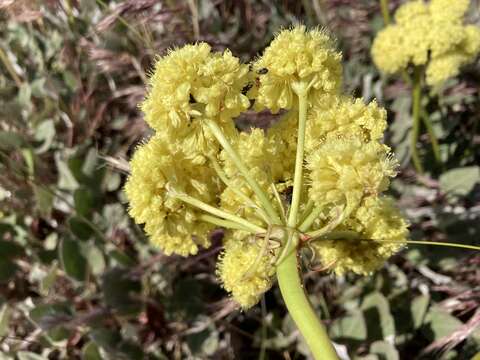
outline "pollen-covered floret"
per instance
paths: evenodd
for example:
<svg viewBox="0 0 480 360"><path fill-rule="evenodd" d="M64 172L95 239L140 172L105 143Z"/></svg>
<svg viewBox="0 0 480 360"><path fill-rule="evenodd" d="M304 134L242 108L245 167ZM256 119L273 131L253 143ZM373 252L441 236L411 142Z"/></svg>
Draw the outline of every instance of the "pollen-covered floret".
<svg viewBox="0 0 480 360"><path fill-rule="evenodd" d="M367 275L381 267L388 258L397 252L405 245L408 234L407 223L394 205L394 201L389 198L366 198L363 203L341 227L328 238L315 241L311 245L322 265L332 268L335 273L341 275L348 271L363 275Z"/></svg>
<svg viewBox="0 0 480 360"><path fill-rule="evenodd" d="M199 247L208 247L210 242L207 236L212 226L198 220L199 211L171 196L171 191L186 193L208 203L214 203L216 195L220 190L216 177L210 168L205 165L195 164L181 152L172 153L162 138L155 136L147 143L138 147L130 163L131 167L131 173L125 186L125 192L130 204L129 213L138 224L145 224L145 230L153 244L161 248L168 255L175 253L184 256L197 253Z"/></svg>
<svg viewBox="0 0 480 360"><path fill-rule="evenodd" d="M416 66L427 66L427 83L432 86L440 84L450 77L457 75L461 66L471 62L480 51L480 31L477 27L469 25L463 25L463 16L469 5L469 0L433 0L427 3L421 0L417 0L402 5L395 14L395 24L390 25L378 33L372 47L373 60L380 69L387 73L393 73L406 69L409 64Z"/></svg>
<svg viewBox="0 0 480 360"><path fill-rule="evenodd" d="M254 63L253 67L259 80L259 86L256 101L257 108L265 107L276 113L280 109L289 109L296 106L297 98L292 89L292 84L301 81L307 84L313 84L310 93L311 97L325 93L337 93L340 88L342 79L341 54L335 50L334 41L323 31L318 29L307 31L305 26L297 26L290 29L281 31L266 49L261 57Z"/></svg>
<svg viewBox="0 0 480 360"><path fill-rule="evenodd" d="M193 151L207 153L212 143L209 132L205 131L203 119L212 119L217 122L227 135L235 131L232 119L250 106L250 100L242 93L249 82L249 75L248 65L241 64L238 58L234 57L228 49L221 53L212 52L210 46L204 42L194 45L187 45L179 49L171 51L165 56L158 59L153 73L150 79L150 88L142 107L147 123L157 131L170 135L171 140L182 141L183 146Z"/></svg>
<svg viewBox="0 0 480 360"><path fill-rule="evenodd" d="M375 142L365 143L358 138L342 139L331 138L322 143L307 159L307 165L310 171L310 196L315 202L317 206L324 207L330 205L345 206L345 214L351 213L360 203L363 199L371 196L376 197L388 188L390 177L395 176L397 163L390 155L390 149L385 145Z"/></svg>
<svg viewBox="0 0 480 360"><path fill-rule="evenodd" d="M268 248L268 244L262 239L256 239L253 237L248 237L241 240L237 239L230 239L226 241L224 250L219 259L217 266L217 273L225 289L232 294L233 298L240 304L243 309L247 309L257 304L261 297L273 285L273 277L275 273L275 254Z"/></svg>

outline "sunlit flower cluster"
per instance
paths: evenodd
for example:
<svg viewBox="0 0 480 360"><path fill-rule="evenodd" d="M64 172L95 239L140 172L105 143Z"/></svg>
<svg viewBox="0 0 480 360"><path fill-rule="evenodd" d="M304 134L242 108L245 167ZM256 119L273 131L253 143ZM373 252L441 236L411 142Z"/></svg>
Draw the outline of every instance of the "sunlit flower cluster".
<svg viewBox="0 0 480 360"><path fill-rule="evenodd" d="M151 240L167 254L191 255L211 245L207 234L216 227L225 227L224 249L219 258L217 273L224 287L244 309L253 306L274 282L277 267L284 257L283 250L290 239L302 237L303 241L298 247L313 250L317 261L339 274L349 271L366 274L380 267L386 259L401 248L407 236L407 225L391 201L382 195L395 173L397 164L388 147L381 142L386 125L386 112L374 102L368 103L341 94L342 73L341 54L335 50L333 41L325 32L298 26L279 33L262 55L249 66L242 63L228 51L216 53L204 42L174 50L158 60L151 78L149 92L142 106L146 120L155 131L155 135L137 149L131 161L131 172L125 188L131 215L137 223L143 224ZM279 121L266 131L259 129L239 133L233 119L248 108L265 109L283 113ZM292 202L299 180L303 179L299 194L298 218L293 216L295 226L287 225L291 220ZM297 151L302 148L305 152L296 167ZM305 125L305 136L299 136L299 122ZM299 167L304 175L294 179Z"/></svg>
<svg viewBox="0 0 480 360"><path fill-rule="evenodd" d="M379 32L373 44L372 51L373 60L380 69L387 73L394 73L406 69L409 65L418 66L426 66L426 80L429 85L437 85L458 74L460 67L471 62L480 51L480 30L477 26L463 24L463 17L469 5L469 0L432 0L427 3L422 0L409 1L400 7L395 14L395 24L390 25Z"/></svg>

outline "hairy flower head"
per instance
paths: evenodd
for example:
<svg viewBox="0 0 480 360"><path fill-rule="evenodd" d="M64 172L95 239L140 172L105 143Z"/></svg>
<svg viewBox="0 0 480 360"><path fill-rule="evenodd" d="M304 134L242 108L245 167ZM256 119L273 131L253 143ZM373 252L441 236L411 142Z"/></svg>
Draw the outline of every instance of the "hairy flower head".
<svg viewBox="0 0 480 360"><path fill-rule="evenodd" d="M259 85L256 103L257 108L265 107L276 113L280 109L289 109L296 106L297 100L291 85L300 81L313 86L310 92L311 97L324 93L337 93L340 88L342 79L341 54L335 50L334 43L330 37L323 31L318 29L307 31L305 26L297 26L290 29L281 31L265 50L262 56L254 62L253 68L258 77Z"/></svg>
<svg viewBox="0 0 480 360"><path fill-rule="evenodd" d="M371 196L375 197L388 188L390 177L395 176L397 163L390 155L389 148L385 145L375 142L365 143L358 138L342 139L331 138L319 146L307 159L311 182L310 197L316 202L317 206L339 205L344 206L347 214L353 211L363 199Z"/></svg>
<svg viewBox="0 0 480 360"><path fill-rule="evenodd" d="M386 126L386 111L377 105L376 100L367 105L360 99L356 99L345 96L337 96L325 95L313 99L312 106L307 124L306 147L306 152L313 152L319 145L319 144L329 138L343 139L348 138L357 138L361 139L366 143L372 141L378 141L382 139Z"/></svg>
<svg viewBox="0 0 480 360"><path fill-rule="evenodd" d="M211 169L204 165L195 164L182 152L172 153L162 137L155 136L145 144L138 147L130 163L131 167L131 173L125 186L125 191L130 205L129 212L137 224L145 224L145 230L153 244L159 247L168 255L173 253L185 256L197 253L199 246L207 248L210 244L207 234L213 227L198 220L199 211L170 195L173 189L178 192L190 194L208 203L214 202L216 194L220 189L217 184L217 180Z"/></svg>
<svg viewBox="0 0 480 360"><path fill-rule="evenodd" d="M249 81L249 76L248 66L243 64L227 50L222 53L212 52L210 46L204 42L194 45L187 45L181 48L170 51L167 55L158 59L153 73L150 79L150 88L142 107L147 123L154 129L173 140L182 140L182 145L187 147L192 151L207 153L213 142L210 133L206 131L203 119L212 119L218 123L226 134L230 134L235 131L232 119L250 106L250 101L242 92Z"/></svg>
<svg viewBox="0 0 480 360"><path fill-rule="evenodd" d="M427 83L432 86L440 84L450 77L458 74L460 67L472 61L480 50L480 31L477 27L463 25L463 16L468 7L469 0L433 0L426 4L423 0L415 0L402 5L395 14L395 23L380 31L374 41L372 48L373 59L379 69L387 73L394 73L407 68L409 64L416 66L427 66Z"/></svg>
<svg viewBox="0 0 480 360"><path fill-rule="evenodd" d="M367 275L381 267L388 258L394 254L405 245L408 234L407 223L394 205L394 200L385 197L377 198L369 197L363 203L339 229L339 231L332 233L331 238L322 239L312 243L312 248L324 266L330 266L336 274L341 275L348 271L363 275Z"/></svg>
<svg viewBox="0 0 480 360"><path fill-rule="evenodd" d="M257 304L261 297L273 285L273 277L275 273L275 257L271 250L268 250L262 240L258 240L248 237L240 240L235 238L226 241L224 250L220 257L217 267L217 273L225 289L232 294L233 298L240 304L242 308L247 309Z"/></svg>

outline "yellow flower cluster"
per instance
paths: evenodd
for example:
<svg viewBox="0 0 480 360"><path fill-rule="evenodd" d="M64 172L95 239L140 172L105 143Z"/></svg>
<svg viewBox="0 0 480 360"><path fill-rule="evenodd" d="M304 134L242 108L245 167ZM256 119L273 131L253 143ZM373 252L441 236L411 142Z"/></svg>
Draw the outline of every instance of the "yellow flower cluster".
<svg viewBox="0 0 480 360"><path fill-rule="evenodd" d="M393 204L393 200L387 197L374 198L370 196L345 223L338 227L337 234L333 233L331 237L312 243L312 247L325 265L331 266L337 274L341 275L348 271L366 275L381 267L387 258L399 250L408 235L407 224ZM381 242L386 239L392 242Z"/></svg>
<svg viewBox="0 0 480 360"><path fill-rule="evenodd" d="M222 282L224 288L231 293L235 300L245 309L249 308L258 303L263 293L270 289L273 283L273 277L275 273L275 254L267 250L266 246L261 242L264 240L258 240L251 237L247 237L242 239L234 238L228 240L225 244L225 250L219 260L217 271L219 277Z"/></svg>
<svg viewBox="0 0 480 360"><path fill-rule="evenodd" d="M150 79L150 87L148 96L141 106L148 124L171 141L189 150L190 154L210 155L218 151L218 146L209 132L205 130L205 119L211 119L217 122L224 132L230 135L235 132L232 118L249 108L250 102L243 90L249 82L249 72L248 65L243 64L227 50L223 53L212 52L210 46L204 42L194 45L187 45L182 48L171 51L167 56L158 59L153 73Z"/></svg>
<svg viewBox="0 0 480 360"><path fill-rule="evenodd" d="M308 165L311 172L311 179L310 196L319 206L327 208L332 205L345 207L346 214L351 213L360 203L364 198L375 197L387 189L389 184L389 178L395 176L396 163L389 154L389 148L376 141L365 143L359 138L354 137L349 139L328 139L315 150L308 159Z"/></svg>
<svg viewBox="0 0 480 360"><path fill-rule="evenodd" d="M288 30L284 30L278 34L264 53L253 65L254 70L257 74L260 83L256 99L256 103L259 109L265 107L276 113L279 109L290 109L296 106L297 101L291 85L300 80L312 85L311 97L325 93L337 93L340 88L342 79L341 54L335 50L334 42L323 30L317 30L307 31L305 26L298 26Z"/></svg>
<svg viewBox="0 0 480 360"><path fill-rule="evenodd" d="M372 49L373 60L380 69L387 73L393 73L406 69L408 65L421 66L426 66L426 83L433 86L440 84L449 78L457 75L461 66L471 62L480 51L480 29L475 26L463 24L463 17L469 5L469 0L431 0L428 4L421 0L415 0L402 5L395 14L395 24L391 25L380 31L374 41Z"/></svg>
<svg viewBox="0 0 480 360"><path fill-rule="evenodd" d="M169 149L169 145L162 136L154 136L146 144L139 146L130 163L131 174L125 186L125 191L130 204L129 214L140 224L145 224L145 230L152 242L164 251L167 255L176 254L185 256L197 253L199 246L207 248L210 244L208 233L213 229L212 225L199 221L198 217L199 211L170 195L175 192L191 194L208 203L214 203L217 193L221 190L213 170L204 165L196 164L181 151L173 152Z"/></svg>
<svg viewBox="0 0 480 360"><path fill-rule="evenodd" d="M327 228L328 232L317 238L312 235L310 246L323 264L331 263L337 273L352 271L362 274L373 271L400 248L407 235L406 224L390 201L380 196L395 173L396 162L387 146L381 143L386 124L386 112L375 103L365 104L360 100L339 94L342 78L341 55L336 51L330 37L320 30L307 31L303 25L279 33L262 55L250 66L243 64L228 51L216 53L206 44L188 45L170 52L156 63L147 97L142 106L146 120L156 133L149 141L138 148L131 162L131 172L125 187L130 206L129 212L138 224L144 224L146 233L166 254L191 255L210 245L208 234L215 226L227 227L223 251L219 259L217 273L224 287L244 309L253 306L275 281L275 272L288 236L302 232L311 233ZM299 91L306 93L304 157L300 163L304 167L297 228L287 227L287 213L291 206L297 148L299 113L301 106ZM252 101L258 109L267 108L273 112L283 109L285 113L279 121L267 131L252 128L249 132L237 132L233 119L249 107ZM400 242L393 244L382 240L394 240Z"/></svg>

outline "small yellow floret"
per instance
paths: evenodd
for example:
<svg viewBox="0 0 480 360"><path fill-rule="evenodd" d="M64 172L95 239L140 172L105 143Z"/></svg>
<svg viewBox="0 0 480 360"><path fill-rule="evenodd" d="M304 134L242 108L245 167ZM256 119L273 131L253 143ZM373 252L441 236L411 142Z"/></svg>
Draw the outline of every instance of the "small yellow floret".
<svg viewBox="0 0 480 360"><path fill-rule="evenodd" d="M313 86L310 92L311 97L325 93L337 93L340 88L342 80L341 54L335 50L334 42L325 32L317 29L309 31L303 26L296 26L291 29L281 31L265 50L263 55L254 63L254 70L257 74L260 82L256 103L257 108L265 107L276 113L280 109L289 109L296 106L297 98L292 89L292 84L300 81Z"/></svg>
<svg viewBox="0 0 480 360"><path fill-rule="evenodd" d="M323 265L331 267L335 273L341 275L348 271L363 275L367 275L381 267L387 259L398 251L405 245L408 234L407 224L390 198L368 198L358 209L340 228L335 239L320 240L313 242L312 247L321 261ZM384 240L396 241L389 243Z"/></svg>
<svg viewBox="0 0 480 360"><path fill-rule="evenodd" d="M125 186L125 191L130 204L129 213L138 224L145 224L145 230L153 243L159 247L168 255L175 253L184 256L197 253L199 246L207 248L210 244L207 234L214 226L198 221L198 211L169 195L170 188L176 191L188 194L208 203L215 201L216 194L220 189L217 184L217 180L211 169L204 165L195 164L181 152L173 153L169 150L168 144L160 137L155 136L148 142L137 149L130 163L131 167L131 173Z"/></svg>
<svg viewBox="0 0 480 360"><path fill-rule="evenodd" d="M270 289L273 283L273 277L275 273L275 258L271 251L264 248L263 240L249 237L242 240L232 239L226 240L225 249L220 258L217 265L217 273L225 289L230 292L235 300L240 304L243 309L247 309L257 304L263 294Z"/></svg>

